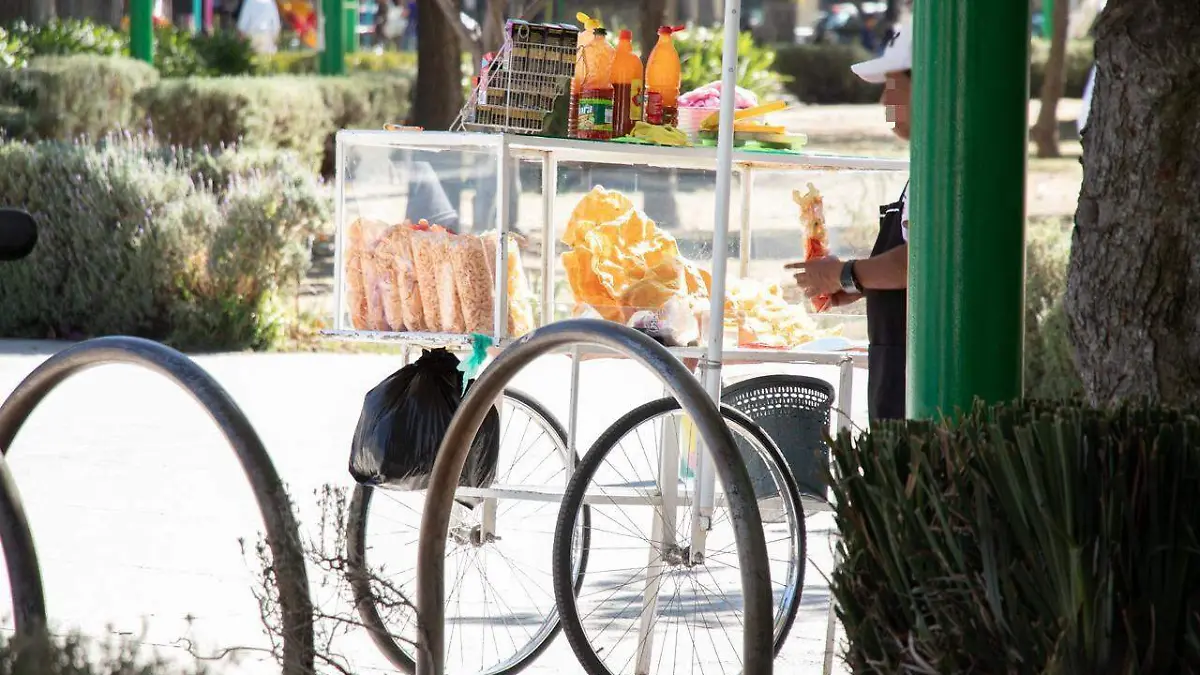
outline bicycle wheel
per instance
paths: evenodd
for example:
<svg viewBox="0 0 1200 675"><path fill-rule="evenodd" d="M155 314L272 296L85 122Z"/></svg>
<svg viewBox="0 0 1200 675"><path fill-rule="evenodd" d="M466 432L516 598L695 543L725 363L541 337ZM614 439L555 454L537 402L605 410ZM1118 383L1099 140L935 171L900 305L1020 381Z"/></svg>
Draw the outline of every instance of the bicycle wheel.
<svg viewBox="0 0 1200 675"><path fill-rule="evenodd" d="M741 580L730 516L718 478L714 510L700 557L693 556L690 514L696 483L692 470L697 437L674 399L659 399L633 410L607 430L585 455L567 489L556 528L553 568L556 596L565 634L588 675L615 675L624 673L717 672L727 669L740 673L742 639L727 629L741 625L742 601ZM805 566L805 526L798 488L776 445L751 419L727 405L720 410L755 481L755 492L766 531L775 606L774 649L778 655L799 609ZM571 553L585 515L594 525L584 525L591 563L582 590L571 575ZM674 493L678 505L673 519L665 513L665 492ZM636 446L645 447L650 442L648 457L640 458ZM664 450L680 448L678 464Z"/></svg>
<svg viewBox="0 0 1200 675"><path fill-rule="evenodd" d="M555 511L578 459L569 449L563 427L540 405L520 392L505 390L502 404L500 457L496 481L490 489L466 493L475 499L454 503L447 544L446 587L446 671L455 675L496 675L517 673L535 659L561 630L545 554L551 548ZM394 666L407 673L414 673L418 634L415 618L417 540L426 491L398 491L359 485L353 493L348 524L348 574L359 615L378 648ZM573 559L576 579L581 583L587 560L588 533L581 532ZM585 530L590 522L590 513L584 513L579 529Z"/></svg>

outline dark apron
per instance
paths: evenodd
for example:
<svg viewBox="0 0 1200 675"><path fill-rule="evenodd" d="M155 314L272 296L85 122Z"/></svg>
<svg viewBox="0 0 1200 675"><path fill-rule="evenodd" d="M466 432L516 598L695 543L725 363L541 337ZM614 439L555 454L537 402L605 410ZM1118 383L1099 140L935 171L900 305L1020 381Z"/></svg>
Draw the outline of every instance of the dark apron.
<svg viewBox="0 0 1200 675"><path fill-rule="evenodd" d="M906 352L907 290L865 290L869 345L868 399L869 415L871 421L885 419L903 419L906 415L905 397L906 393ZM906 243L902 229L903 206L907 190L907 184L899 201L880 207L880 231L872 252L872 258Z"/></svg>

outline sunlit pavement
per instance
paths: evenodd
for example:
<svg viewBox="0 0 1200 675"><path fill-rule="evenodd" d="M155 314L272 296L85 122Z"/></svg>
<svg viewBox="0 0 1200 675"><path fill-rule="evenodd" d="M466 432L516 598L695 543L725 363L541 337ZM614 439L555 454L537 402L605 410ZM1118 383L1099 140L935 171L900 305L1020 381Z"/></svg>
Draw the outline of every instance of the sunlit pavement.
<svg viewBox="0 0 1200 675"><path fill-rule="evenodd" d="M9 456L34 532L43 571L50 617L58 631L77 627L92 635L128 634L181 656L180 641L186 638L205 654L244 646L239 663L220 668L222 672L278 672L254 649L267 646L251 589L255 581L252 562L240 551L239 538L253 542L262 528L255 503L233 453L205 413L178 387L156 374L130 366L105 366L73 377L41 405L18 436ZM400 365L396 356L333 354L203 355L195 359L232 394L256 427L297 504L306 534L313 535L318 514L315 494L324 484L353 487L347 469L350 439L365 392ZM778 665L787 672L820 672L829 594L822 575L829 572L832 518L818 514L807 519L809 563L801 611ZM584 364L580 401L579 447L585 448L602 430L631 408L662 393L653 377L632 363L607 360ZM567 360L551 356L532 365L512 385L536 397L565 425L569 390ZM4 395L60 344L0 341L0 395ZM337 640L334 649L350 658L357 672L387 672L392 670L361 631ZM527 673L582 672L561 636ZM865 374L856 377L855 419L863 418ZM315 574L310 580L318 603L329 603L330 592ZM813 368L801 371L836 382L834 368Z"/></svg>

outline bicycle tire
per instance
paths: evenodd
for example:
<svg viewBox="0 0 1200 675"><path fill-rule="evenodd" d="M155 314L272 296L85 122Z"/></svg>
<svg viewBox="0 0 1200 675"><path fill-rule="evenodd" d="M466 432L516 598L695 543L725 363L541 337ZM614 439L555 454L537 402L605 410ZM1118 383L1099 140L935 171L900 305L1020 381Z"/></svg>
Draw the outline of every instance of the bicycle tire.
<svg viewBox="0 0 1200 675"><path fill-rule="evenodd" d="M639 406L619 419L602 434L583 457L569 483L560 510L554 538L552 574L561 627L574 653L588 675L612 675L589 640L575 601L581 587L579 580L568 585L564 571L570 564L570 535L575 529L576 514L582 509L589 510L584 532L590 527L590 507L583 504L586 488L604 459L620 440L645 423L667 414L682 411L679 402L672 398L663 398ZM798 486L780 451L772 439L746 415L722 403L721 413L727 424L738 426L766 450L768 457L763 459L774 465L783 484L779 488L796 516L796 543L794 553L799 564L795 594L788 600L781 616L777 613L774 655L778 656L794 623L801 601L807 560L805 523Z"/></svg>
<svg viewBox="0 0 1200 675"><path fill-rule="evenodd" d="M357 613L375 645L391 664L408 675L415 675L416 665L414 658L405 650L388 629L376 606L374 594L371 590L366 558L366 533L373 486L356 485L349 508L347 534L347 579L351 587ZM566 432L555 417L527 394L507 388L504 395L540 418L560 449L569 449ZM553 641L561 630L561 615L555 624L521 660L504 669L496 671L494 675L516 675L538 658ZM582 586L588 558L590 510L584 516L583 535L576 586L577 591ZM580 457L574 453L572 470L579 465Z"/></svg>

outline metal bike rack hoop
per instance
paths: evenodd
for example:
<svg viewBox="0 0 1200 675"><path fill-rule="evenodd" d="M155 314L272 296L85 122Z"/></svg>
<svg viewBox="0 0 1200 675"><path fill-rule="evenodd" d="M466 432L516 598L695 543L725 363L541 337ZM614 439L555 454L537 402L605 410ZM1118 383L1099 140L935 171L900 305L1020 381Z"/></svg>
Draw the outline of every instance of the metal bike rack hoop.
<svg viewBox="0 0 1200 675"><path fill-rule="evenodd" d="M24 379L0 407L0 452L6 455L20 429L40 402L57 386L76 373L102 364L119 363L143 366L174 381L205 408L234 449L252 489L264 521L273 558L282 613L285 675L310 675L314 670L313 608L298 527L292 511L290 499L259 436L240 408L214 378L184 354L157 342L131 337L103 337L79 343L52 355ZM23 606L27 613L31 602L40 601L43 622L45 613L39 578L35 598L28 576L38 570L31 539L25 541L17 524L6 522L0 525L0 533L12 583L14 608L20 621ZM21 513L13 484L0 481L0 516L7 516L15 508ZM20 578L12 578L15 567L22 570Z"/></svg>
<svg viewBox="0 0 1200 675"><path fill-rule="evenodd" d="M743 674L748 675L770 675L773 667L773 605L766 545L751 479L719 410L693 375L661 345L641 333L617 323L599 320L579 319L553 323L532 332L506 348L472 385L450 424L437 455L428 486L420 530L417 569L417 605L420 635L416 675L445 675L445 621L444 570L447 533L454 495L472 442L489 409L511 379L531 361L554 350L571 345L589 345L611 349L646 366L662 380L694 422L703 441L712 454L729 502L744 592L744 621Z"/></svg>

